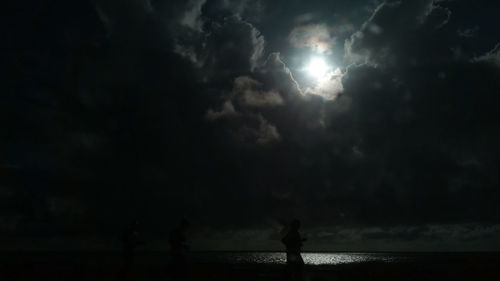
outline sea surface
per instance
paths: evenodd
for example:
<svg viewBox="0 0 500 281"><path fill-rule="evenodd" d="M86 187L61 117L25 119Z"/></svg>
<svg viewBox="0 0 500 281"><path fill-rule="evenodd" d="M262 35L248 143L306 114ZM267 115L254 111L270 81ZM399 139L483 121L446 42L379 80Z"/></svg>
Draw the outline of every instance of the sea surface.
<svg viewBox="0 0 500 281"><path fill-rule="evenodd" d="M381 253L329 252L304 252L302 256L306 265L335 265L373 262L392 263L430 260L449 261L465 260L478 255L483 257L490 254L480 253ZM284 252L191 252L188 256L188 260L193 263L248 264L266 264L273 265L285 264L286 257ZM3 253L2 257L10 260L53 261L59 260L80 263L116 264L122 262L122 257L120 252L18 252L14 253ZM138 252L134 261L139 264L169 264L169 252Z"/></svg>
<svg viewBox="0 0 500 281"><path fill-rule="evenodd" d="M445 281L500 281L500 253L366 253L344 252L306 252L302 254L306 265L304 273L309 280L344 280L353 281L376 280L393 281L408 280ZM133 265L124 266L124 259L120 252L0 252L0 280L36 281L108 281L112 280L155 281L170 280L174 271L167 252L138 252ZM206 281L229 281L240 280L253 281L264 280L281 281L286 273L285 260L285 253L281 252L191 252L188 257L189 280Z"/></svg>
<svg viewBox="0 0 500 281"><path fill-rule="evenodd" d="M311 265L333 265L376 261L383 262L393 262L402 261L411 257L399 254L377 253L315 253L307 252L302 254L305 263ZM225 252L223 253L197 253L192 255L192 259L201 262L210 261L224 263L243 263L266 264L286 264L286 256L284 252Z"/></svg>

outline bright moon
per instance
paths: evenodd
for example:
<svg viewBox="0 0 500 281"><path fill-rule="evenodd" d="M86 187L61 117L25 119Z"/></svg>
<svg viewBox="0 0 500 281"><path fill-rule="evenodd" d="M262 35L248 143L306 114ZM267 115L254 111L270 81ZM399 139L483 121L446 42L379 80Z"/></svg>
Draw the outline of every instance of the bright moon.
<svg viewBox="0 0 500 281"><path fill-rule="evenodd" d="M324 60L320 58L313 58L307 67L307 70L310 75L318 79L319 79L325 76L328 70L328 67Z"/></svg>

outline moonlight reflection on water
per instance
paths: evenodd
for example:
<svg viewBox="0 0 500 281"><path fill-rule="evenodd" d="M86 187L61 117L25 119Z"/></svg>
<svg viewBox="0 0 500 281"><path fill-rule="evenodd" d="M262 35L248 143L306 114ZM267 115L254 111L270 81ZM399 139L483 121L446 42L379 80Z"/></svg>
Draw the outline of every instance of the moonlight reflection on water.
<svg viewBox="0 0 500 281"><path fill-rule="evenodd" d="M382 262L396 262L405 259L405 257L382 253L302 253L303 258L305 263L309 265L334 265L354 263L371 262L375 261ZM268 264L286 264L286 257L284 252L270 252L258 253L243 252L241 253L221 253L217 260L230 263L245 263Z"/></svg>

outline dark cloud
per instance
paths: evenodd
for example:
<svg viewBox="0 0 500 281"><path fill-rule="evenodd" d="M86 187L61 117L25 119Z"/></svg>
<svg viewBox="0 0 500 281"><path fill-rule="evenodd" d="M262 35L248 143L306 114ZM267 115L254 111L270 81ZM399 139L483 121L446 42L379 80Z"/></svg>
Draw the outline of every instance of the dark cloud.
<svg viewBox="0 0 500 281"><path fill-rule="evenodd" d="M237 16L232 16L224 18L220 21L207 21L206 24L210 26L205 30L208 34L203 52L206 59L205 67L214 75L219 75L224 77L238 73L243 73L251 71L257 67L263 54L264 44L264 39L257 29Z"/></svg>
<svg viewBox="0 0 500 281"><path fill-rule="evenodd" d="M410 4L394 3L382 4L365 24L346 44L346 52L349 59L355 57L366 64L350 67L343 81L345 90L340 99L348 99L348 108L344 114L337 115L333 110L330 126L344 129L342 135L350 138L342 142L351 143L362 156L358 163L366 166L362 170L367 181L363 183L350 183L360 185L360 193L369 194L357 213L357 219L368 220L385 217L402 223L432 221L474 221L479 220L494 221L498 212L494 210L494 204L486 198L498 193L491 178L483 174L468 182L468 187L454 180L479 168L475 166L461 165L472 157L490 168L498 166L476 146L477 136L482 134L488 140L485 149L494 154L497 150L496 141L497 135L491 126L499 118L489 104L497 102L497 98L491 91L499 86L495 82L499 69L486 63L464 61L453 56L448 46L449 42L445 35L441 41L431 40L442 27L427 23L435 9L431 1L415 7ZM468 208L469 203L483 201L482 208ZM395 15L404 21L398 25L390 21ZM379 27L379 32L370 31L369 26L375 24ZM487 168L479 173L494 174L493 170ZM380 189L372 186L381 180L383 184ZM344 126L336 125L339 121Z"/></svg>
<svg viewBox="0 0 500 281"><path fill-rule="evenodd" d="M278 92L271 90L267 92L262 91L259 89L262 85L257 81L250 78L250 77L243 76L235 79L233 93L240 101L243 106L252 107L256 107L277 106L283 104L283 100Z"/></svg>
<svg viewBox="0 0 500 281"><path fill-rule="evenodd" d="M402 66L406 64L429 63L428 58L430 52L434 59L438 59L441 55L448 53L449 46L443 49L439 42L435 42L429 38L441 33L440 29L446 24L450 15L449 10L435 5L433 0L426 1L384 2L378 6L369 20L362 25L361 29L352 35L350 39L346 40L345 47L347 59L353 62L364 60L368 63L378 66Z"/></svg>
<svg viewBox="0 0 500 281"><path fill-rule="evenodd" d="M442 248L465 244L479 249L498 237L500 164L497 103L500 86L499 48L488 41L469 45L467 40L479 38L489 29L479 22L475 37L465 36L471 24L462 25L463 9L452 2L432 1L388 1L376 6L366 1L285 1L271 1L124 1L102 0L75 6L60 3L40 14L40 21L52 23L30 32L32 38L11 40L13 74L1 107L6 133L2 137L2 171L6 174L0 186L0 198L3 203L0 227L6 237L27 233L48 239L103 236L114 237L131 218L139 218L148 236L161 237L182 215L192 218L198 247L230 249L229 240L244 248L275 247L281 229L291 217L301 217L317 248L342 248L342 242L356 250L383 241L395 248L417 248L424 243L430 249L448 236L454 239ZM298 67L308 56L304 47L320 47L338 69L324 85L310 85ZM85 24L59 24L79 14ZM45 44L35 44L40 38L49 39Z"/></svg>
<svg viewBox="0 0 500 281"><path fill-rule="evenodd" d="M463 30L459 30L458 29L457 34L462 37L469 38L475 37L476 34L479 30L479 26L476 25L476 26L469 28L467 28Z"/></svg>
<svg viewBox="0 0 500 281"><path fill-rule="evenodd" d="M493 50L490 51L484 55L476 59L476 61L487 63L490 63L498 65L496 66L500 65L500 43L496 45Z"/></svg>

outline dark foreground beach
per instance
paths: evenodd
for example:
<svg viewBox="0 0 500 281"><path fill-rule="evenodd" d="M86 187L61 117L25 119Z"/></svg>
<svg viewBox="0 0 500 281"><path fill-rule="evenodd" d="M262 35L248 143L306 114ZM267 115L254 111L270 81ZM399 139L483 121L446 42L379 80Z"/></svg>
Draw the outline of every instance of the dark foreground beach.
<svg viewBox="0 0 500 281"><path fill-rule="evenodd" d="M325 280L417 280L421 281L430 280L442 281L447 280L495 281L500 280L500 255L495 253L469 253L465 254L436 254L416 255L411 258L392 262L376 261L355 262L331 265L305 265L304 280L316 281ZM0 267L0 280L45 280L49 281L76 280L134 280L149 281L172 280L171 269L167 263L158 262L138 263L131 267L125 269L121 263L112 260L45 258L40 256L34 257L19 255L2 255ZM203 280L226 281L286 280L285 265L281 264L257 263L243 263L200 261L187 265L185 280L201 281Z"/></svg>

